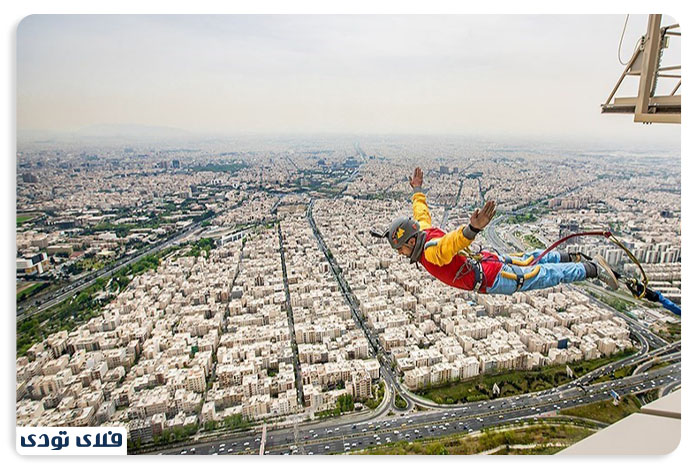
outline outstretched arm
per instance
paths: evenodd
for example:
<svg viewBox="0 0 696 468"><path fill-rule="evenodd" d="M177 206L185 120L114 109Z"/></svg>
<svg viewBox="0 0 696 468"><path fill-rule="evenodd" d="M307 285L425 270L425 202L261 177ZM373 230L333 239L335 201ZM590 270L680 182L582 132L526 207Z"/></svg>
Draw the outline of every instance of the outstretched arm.
<svg viewBox="0 0 696 468"><path fill-rule="evenodd" d="M477 233L481 231L488 224L495 214L495 202L489 200L480 211L478 208L472 215L468 226L462 226L431 243L426 244L424 252L426 260L434 264L441 266L450 263L454 257L461 250L469 246L473 241Z"/></svg>
<svg viewBox="0 0 696 468"><path fill-rule="evenodd" d="M426 260L438 266L449 264L457 253L469 246L473 240L474 235L470 238L466 237L464 233L466 228L461 227L446 234L440 238L426 243L424 252Z"/></svg>
<svg viewBox="0 0 696 468"><path fill-rule="evenodd" d="M413 176L409 178L409 182L414 192L412 196L413 210L414 219L418 221L421 229L427 229L431 227L432 221L430 213L426 201L426 196L422 191L423 173L420 167L416 167Z"/></svg>

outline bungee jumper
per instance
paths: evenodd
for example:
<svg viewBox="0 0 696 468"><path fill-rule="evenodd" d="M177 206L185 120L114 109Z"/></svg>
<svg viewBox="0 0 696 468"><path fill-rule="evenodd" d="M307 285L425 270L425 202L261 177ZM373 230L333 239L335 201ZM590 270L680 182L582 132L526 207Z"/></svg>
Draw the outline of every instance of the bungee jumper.
<svg viewBox="0 0 696 468"><path fill-rule="evenodd" d="M401 217L394 220L385 232L370 231L373 236L387 239L389 243L399 254L409 258L411 264L419 263L435 278L453 287L485 294L501 294L510 295L516 292L535 290L553 287L561 283L572 283L594 278L600 279L610 290L618 290L621 275L612 270L604 258L598 255L591 259L582 253L571 253L554 250L555 247L569 238L579 235L603 235L623 249L639 267L643 275L643 282L624 278L624 282L634 296L660 302L675 313L681 313L680 309L657 292L647 288L647 278L634 256L609 232L578 233L560 240L544 251L540 250L503 256L496 253L482 250L474 254L469 248L478 233L486 227L496 214L495 202L489 199L481 209L476 209L471 216L468 224L446 233L433 225L425 194L422 189L423 171L417 166L409 182L412 188L413 218ZM672 310L661 299L667 301L679 311Z"/></svg>

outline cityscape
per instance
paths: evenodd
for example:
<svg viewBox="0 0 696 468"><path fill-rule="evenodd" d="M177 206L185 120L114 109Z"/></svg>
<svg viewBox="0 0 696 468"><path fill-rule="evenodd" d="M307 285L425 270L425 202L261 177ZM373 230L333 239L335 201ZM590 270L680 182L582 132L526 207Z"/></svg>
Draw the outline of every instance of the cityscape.
<svg viewBox="0 0 696 468"><path fill-rule="evenodd" d="M681 318L622 289L612 292L595 280L510 295L488 295L449 287L399 255L369 231L385 229L396 216L412 216L410 174L420 166L433 223L445 232L467 225L471 213L490 199L497 203L497 214L471 247L507 254L546 248L566 234L609 229L627 246L664 297L681 304L681 176L679 155L496 142L445 136L321 136L212 138L173 141L135 138L127 143L86 140L30 140L18 142L16 185L17 310L16 419L17 426L126 426L129 454L226 455L230 454L457 453L495 453L502 444L509 453L555 453L681 387ZM640 271L622 250L601 237L577 237L559 249L604 257L621 275L638 278ZM499 443L494 434L504 434L516 443Z"/></svg>

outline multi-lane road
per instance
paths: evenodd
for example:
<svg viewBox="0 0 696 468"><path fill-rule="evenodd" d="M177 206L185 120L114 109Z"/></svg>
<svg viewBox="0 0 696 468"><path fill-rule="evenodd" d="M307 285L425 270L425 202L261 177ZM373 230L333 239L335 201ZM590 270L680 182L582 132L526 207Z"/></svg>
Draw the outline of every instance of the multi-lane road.
<svg viewBox="0 0 696 468"><path fill-rule="evenodd" d="M108 268L93 276L83 278L50 294L31 299L17 307L17 320L21 320L27 317L40 313L91 286L99 279L108 277L117 271L130 265L149 255L153 254L172 245L187 236L193 233L201 227L202 221L193 224L173 237L156 245L133 257L121 259ZM38 307L31 309L33 305L38 305Z"/></svg>
<svg viewBox="0 0 696 468"><path fill-rule="evenodd" d="M326 422L304 425L298 430L299 440L295 437L293 427L268 431L265 450L269 454L298 454L301 450L307 454L328 454L349 452L405 440L410 441L473 432L488 427L557 415L560 410L599 401L613 399L608 391L613 390L620 396L642 392L657 388L674 388L680 384L681 364L677 363L656 370L611 381L579 387L572 386L523 395L467 404L454 408L445 408L426 411L414 411L396 416L388 415L384 411L367 421L353 422ZM257 454L260 448L261 436L260 431L231 436L211 442L201 443L164 451L163 454L199 454L203 455L240 453Z"/></svg>

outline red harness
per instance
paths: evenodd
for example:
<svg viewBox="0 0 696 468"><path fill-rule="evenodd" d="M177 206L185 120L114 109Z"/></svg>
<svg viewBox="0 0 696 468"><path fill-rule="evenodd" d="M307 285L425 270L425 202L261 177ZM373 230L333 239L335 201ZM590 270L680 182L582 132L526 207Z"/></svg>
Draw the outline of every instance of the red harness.
<svg viewBox="0 0 696 468"><path fill-rule="evenodd" d="M441 281L453 287L466 290L473 290L477 283L477 268L485 279L480 286L479 292L485 293L487 289L492 286L498 273L502 267L502 263L496 255L492 253L483 251L481 254L484 258L477 264L463 255L455 255L450 263L445 265L439 266L428 261L425 257L425 248L419 261L429 273ZM424 230L426 234L425 242L437 239L442 237L446 234L438 228L429 228Z"/></svg>

